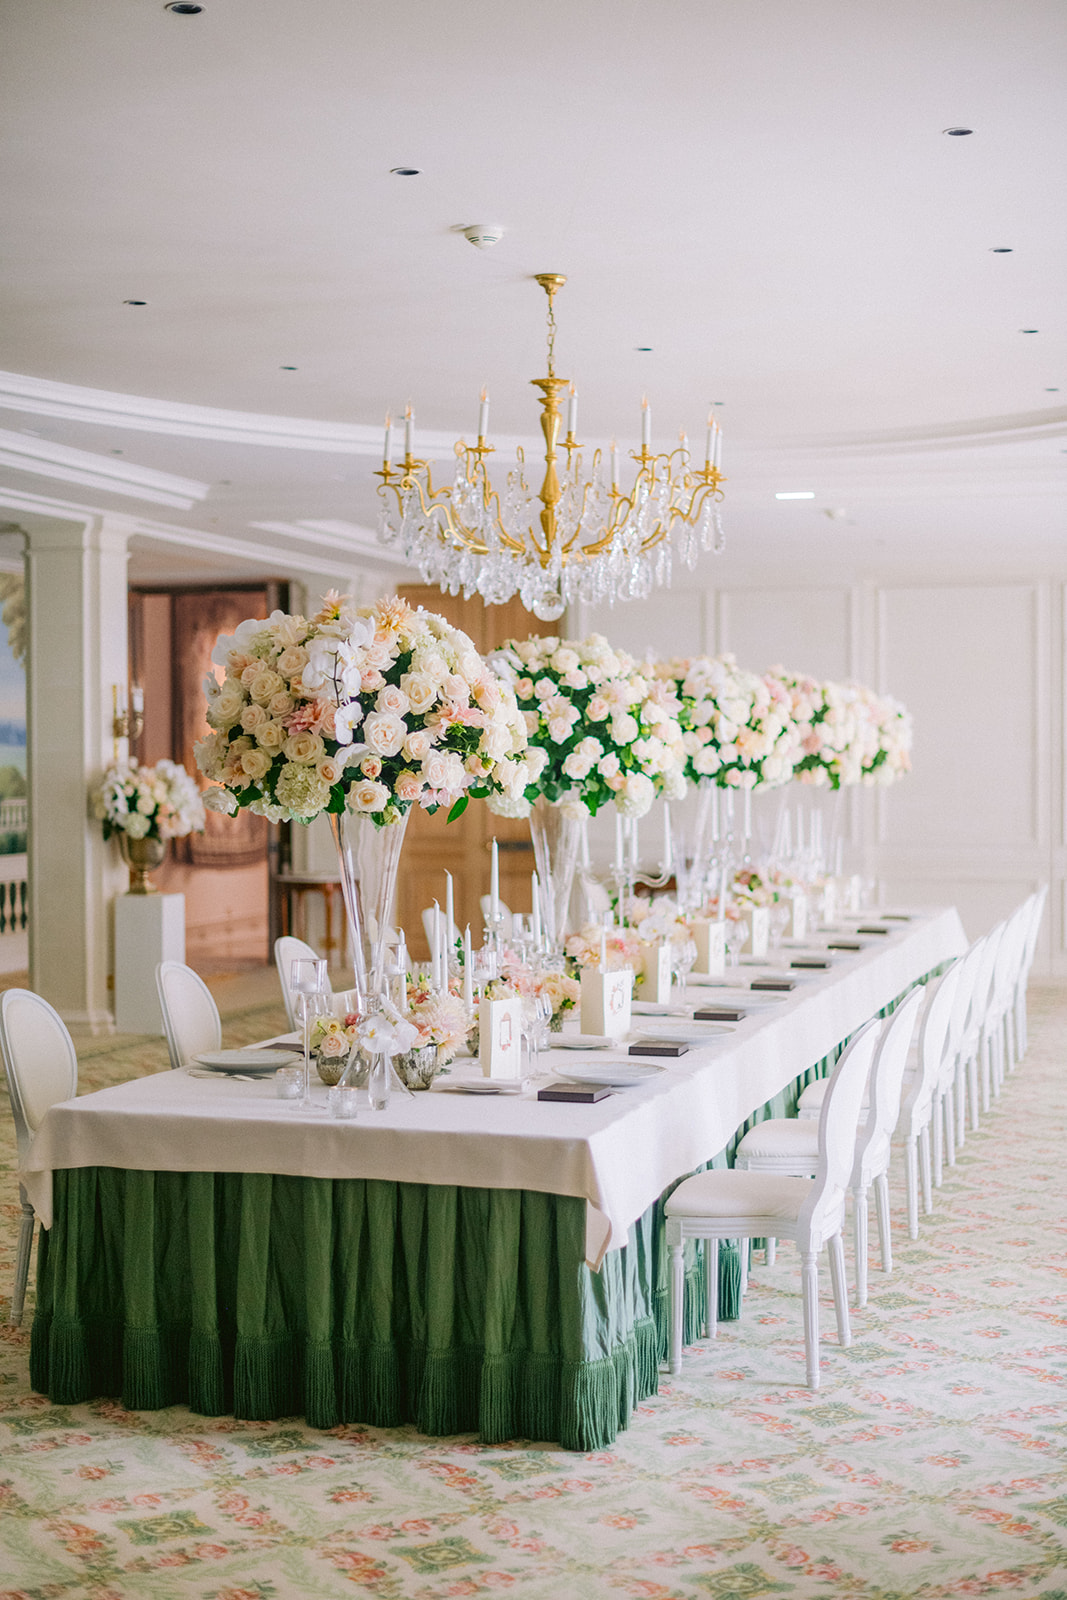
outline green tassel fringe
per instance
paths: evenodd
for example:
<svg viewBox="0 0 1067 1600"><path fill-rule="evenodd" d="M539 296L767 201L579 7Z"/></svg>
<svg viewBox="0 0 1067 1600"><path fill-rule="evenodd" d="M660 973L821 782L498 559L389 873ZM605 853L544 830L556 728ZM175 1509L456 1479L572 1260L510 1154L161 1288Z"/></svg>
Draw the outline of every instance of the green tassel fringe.
<svg viewBox="0 0 1067 1600"><path fill-rule="evenodd" d="M90 1397L90 1370L83 1325L78 1321L55 1318L52 1323L48 1344L48 1378L47 1391L53 1403L59 1405L79 1404Z"/></svg>
<svg viewBox="0 0 1067 1600"><path fill-rule="evenodd" d="M227 1411L221 1341L217 1331L192 1333L189 1340L188 1357L188 1399L189 1409L201 1415L214 1416L223 1415Z"/></svg>
<svg viewBox="0 0 1067 1600"><path fill-rule="evenodd" d="M340 1420L338 1400L338 1387L332 1342L321 1340L309 1341L305 1345L303 1378L304 1398L304 1414L309 1426L326 1429L336 1426Z"/></svg>
<svg viewBox="0 0 1067 1600"><path fill-rule="evenodd" d="M234 1361L234 1413L238 1418L250 1420L269 1420L295 1414L297 1409L293 1368L292 1340L286 1336L251 1338L238 1336Z"/></svg>

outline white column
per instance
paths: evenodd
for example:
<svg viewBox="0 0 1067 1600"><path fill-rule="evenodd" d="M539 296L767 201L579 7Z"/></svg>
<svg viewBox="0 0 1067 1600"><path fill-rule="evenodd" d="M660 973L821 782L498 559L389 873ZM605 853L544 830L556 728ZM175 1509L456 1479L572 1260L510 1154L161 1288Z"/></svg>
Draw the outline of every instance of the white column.
<svg viewBox="0 0 1067 1600"><path fill-rule="evenodd" d="M104 843L99 823L91 817L89 795L112 758L111 685L127 683L127 522L102 516L78 521L44 520L27 529L27 701L29 805L30 984L70 1022L89 1024L95 1033L112 1027L110 984L112 940L111 902L126 886L127 876L114 843Z"/></svg>

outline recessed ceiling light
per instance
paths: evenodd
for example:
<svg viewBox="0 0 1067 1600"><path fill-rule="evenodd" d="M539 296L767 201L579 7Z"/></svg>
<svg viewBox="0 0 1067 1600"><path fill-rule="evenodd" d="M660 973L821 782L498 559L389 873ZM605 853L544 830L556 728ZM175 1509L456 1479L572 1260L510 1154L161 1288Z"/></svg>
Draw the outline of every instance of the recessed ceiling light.
<svg viewBox="0 0 1067 1600"><path fill-rule="evenodd" d="M145 306L148 302L138 299L125 299L122 303L128 306Z"/></svg>
<svg viewBox="0 0 1067 1600"><path fill-rule="evenodd" d="M779 500L809 500L815 498L814 491L788 491L786 492L776 492L775 498Z"/></svg>
<svg viewBox="0 0 1067 1600"><path fill-rule="evenodd" d="M410 177L420 175L420 169L411 168L411 167L400 166L390 169L391 175Z"/></svg>
<svg viewBox="0 0 1067 1600"><path fill-rule="evenodd" d="M167 0L163 8L175 14L184 16L200 14L204 9L202 5L195 3L190 0Z"/></svg>
<svg viewBox="0 0 1067 1600"><path fill-rule="evenodd" d="M1013 253L1013 247L991 247L991 253Z"/></svg>
<svg viewBox="0 0 1067 1600"><path fill-rule="evenodd" d="M640 346L638 347L634 347L636 352L643 353L652 353L653 347L648 347Z"/></svg>
<svg viewBox="0 0 1067 1600"><path fill-rule="evenodd" d="M720 400L715 401L711 402L714 406L721 406L726 403Z"/></svg>
<svg viewBox="0 0 1067 1600"><path fill-rule="evenodd" d="M1047 387L1045 392L1054 393L1061 392L1058 386L1054 387Z"/></svg>
<svg viewBox="0 0 1067 1600"><path fill-rule="evenodd" d="M295 366L289 365L282 365L279 370L288 371L295 371L299 369Z"/></svg>
<svg viewBox="0 0 1067 1600"><path fill-rule="evenodd" d="M973 129L961 126L953 126L942 130L947 136L958 137L968 136L972 134Z"/></svg>
<svg viewBox="0 0 1067 1600"><path fill-rule="evenodd" d="M122 449L114 448L109 451L114 456L120 456L124 454L124 452Z"/></svg>
<svg viewBox="0 0 1067 1600"><path fill-rule="evenodd" d="M1040 331L1035 328L1024 328L1019 330L1022 334L1036 334Z"/></svg>

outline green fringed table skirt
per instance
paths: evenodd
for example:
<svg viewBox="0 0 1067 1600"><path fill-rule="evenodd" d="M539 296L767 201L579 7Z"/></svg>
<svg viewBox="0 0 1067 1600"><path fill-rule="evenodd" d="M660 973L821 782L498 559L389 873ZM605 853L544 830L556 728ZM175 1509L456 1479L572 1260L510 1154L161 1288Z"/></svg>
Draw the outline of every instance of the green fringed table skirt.
<svg viewBox="0 0 1067 1600"><path fill-rule="evenodd" d="M55 1172L53 1227L39 1241L37 1310L32 1329L31 1382L59 1405L116 1395L132 1410L184 1404L197 1413L265 1420L302 1413L315 1428L360 1423L383 1427L411 1423L428 1436L475 1432L488 1444L522 1436L585 1451L609 1446L638 1403L656 1392L659 1361L667 1354L667 1269L661 1200L634 1223L625 1247L608 1253L598 1273L585 1265L585 1200L525 1191L238 1173L158 1172L89 1167ZM792 1115L799 1090L832 1067L843 1044L760 1109L711 1165L729 1165L737 1138L765 1116ZM705 1302L702 1254L691 1244L686 1284L685 1341L701 1337ZM738 1316L740 1272L736 1251L721 1252L719 1306L724 1320Z"/></svg>

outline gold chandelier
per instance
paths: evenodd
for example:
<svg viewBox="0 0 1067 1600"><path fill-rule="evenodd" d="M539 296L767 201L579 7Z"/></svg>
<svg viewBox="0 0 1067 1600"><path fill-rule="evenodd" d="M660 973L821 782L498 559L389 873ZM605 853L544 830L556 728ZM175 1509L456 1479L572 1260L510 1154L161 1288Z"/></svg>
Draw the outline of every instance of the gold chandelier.
<svg viewBox="0 0 1067 1600"><path fill-rule="evenodd" d="M534 275L547 297L547 376L531 380L540 393L545 472L539 488L530 487L522 448L500 491L493 488L488 469L488 396L482 392L477 444L455 443L456 470L451 486L434 488L429 463L413 456L413 411L406 408L403 459L395 466L391 459L391 421L387 418L379 494L383 501L379 529L383 543L401 547L406 560L441 589L501 604L517 593L525 607L542 620L556 620L570 603L647 597L655 586L669 584L674 553L691 569L701 551L721 553L724 543L719 507L722 498L721 429L709 413L703 467L694 465L684 431L675 450L657 454L651 449L651 414L647 397L642 402L641 450L629 453L637 468L629 489L620 488L619 452L613 440L608 451L594 449L589 477L583 476L583 456L577 437L577 394L570 380L555 376L555 296L567 280L559 273ZM560 400L567 393L567 432L560 443L563 416ZM560 450L567 456L560 472Z"/></svg>

